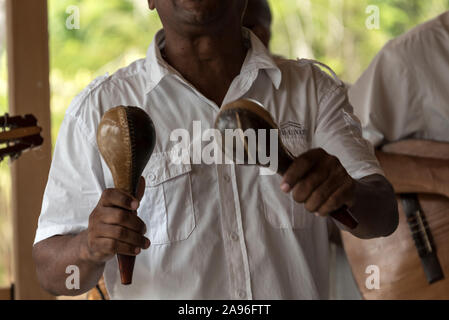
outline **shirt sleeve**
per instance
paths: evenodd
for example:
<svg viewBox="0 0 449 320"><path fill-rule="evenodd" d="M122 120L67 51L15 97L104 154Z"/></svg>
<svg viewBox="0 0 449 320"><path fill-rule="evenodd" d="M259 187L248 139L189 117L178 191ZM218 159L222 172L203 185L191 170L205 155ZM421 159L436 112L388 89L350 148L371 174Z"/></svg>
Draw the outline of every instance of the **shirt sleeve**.
<svg viewBox="0 0 449 320"><path fill-rule="evenodd" d="M63 121L58 137L43 199L41 212L35 237L35 244L43 240L56 235L76 234L86 229L88 225L88 218L98 201L104 188L104 179L100 155L96 146L95 137L89 133L80 119L71 114L67 113Z"/></svg>
<svg viewBox="0 0 449 320"><path fill-rule="evenodd" d="M408 66L399 48L394 48L394 43L390 43L377 55L371 64L349 91L349 99L355 109L355 114L361 119L364 137L376 146L406 138L422 130L424 118L422 114L422 97L420 93L420 86L413 72L413 66Z"/></svg>
<svg viewBox="0 0 449 320"><path fill-rule="evenodd" d="M369 175L376 174L384 175L382 170L374 153L374 148L368 141L363 138L360 123L355 115L347 97L347 91L345 85L337 82L320 70L316 70L318 74L317 79L317 88L319 107L313 143L314 147L321 147L327 152L337 157L348 172L355 179L359 179Z"/></svg>

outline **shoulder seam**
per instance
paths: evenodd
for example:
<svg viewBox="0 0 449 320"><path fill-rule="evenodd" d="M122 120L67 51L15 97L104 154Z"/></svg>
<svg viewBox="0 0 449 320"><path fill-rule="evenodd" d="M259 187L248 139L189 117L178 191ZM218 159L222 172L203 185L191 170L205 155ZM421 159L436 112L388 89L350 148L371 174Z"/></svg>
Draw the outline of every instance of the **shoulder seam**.
<svg viewBox="0 0 449 320"><path fill-rule="evenodd" d="M79 127L81 133L91 145L93 148L97 148L96 137L96 135L92 136L92 135L87 133L89 133L89 130L85 124L79 117L75 117L75 116L71 114L67 114L67 116L71 118L75 123L75 125Z"/></svg>

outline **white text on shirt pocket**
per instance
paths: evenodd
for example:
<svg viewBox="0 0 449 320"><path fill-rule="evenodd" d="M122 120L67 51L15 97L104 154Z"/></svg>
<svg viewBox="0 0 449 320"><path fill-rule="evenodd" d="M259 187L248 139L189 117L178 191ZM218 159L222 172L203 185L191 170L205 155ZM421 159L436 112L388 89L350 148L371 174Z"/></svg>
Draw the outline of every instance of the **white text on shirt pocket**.
<svg viewBox="0 0 449 320"><path fill-rule="evenodd" d="M186 240L194 230L195 226L195 218L193 205L190 174L192 170L190 164L176 164L172 163L169 153L162 152L153 154L143 173L146 183L145 193L142 199L138 214L145 223L147 227L147 236L153 245L161 245Z"/></svg>

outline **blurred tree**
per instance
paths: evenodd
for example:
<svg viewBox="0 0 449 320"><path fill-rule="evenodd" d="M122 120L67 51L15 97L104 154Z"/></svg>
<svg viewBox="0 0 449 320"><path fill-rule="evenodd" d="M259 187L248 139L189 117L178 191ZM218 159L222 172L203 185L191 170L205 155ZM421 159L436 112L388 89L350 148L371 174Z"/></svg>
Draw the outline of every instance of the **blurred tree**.
<svg viewBox="0 0 449 320"><path fill-rule="evenodd" d="M346 81L352 82L356 80L374 57L387 41L405 32L418 24L430 19L449 9L449 0L338 0L284 0L280 1L270 0L271 7L274 12L273 39L271 48L274 52L290 58L304 57L317 59L331 66ZM370 14L366 12L367 7L375 5L379 8L380 26L378 30L369 30L366 26L366 21Z"/></svg>
<svg viewBox="0 0 449 320"><path fill-rule="evenodd" d="M367 66L374 56L388 40L401 34L416 25L435 16L449 8L449 0L285 0L279 1L269 0L274 14L272 51L290 58L304 57L315 58L329 64L345 80L354 81ZM104 66L112 61L109 67L119 67L115 61L123 61L123 57L132 52L136 55L144 56L147 47L156 31L162 26L156 13L148 11L146 0L110 0L106 1L84 0L49 0L51 45L51 68L59 72L60 77L69 80L78 78L76 73L97 74L99 70L104 71ZM380 11L380 30L370 30L364 25L368 15L365 9L370 5L378 6ZM80 30L69 30L66 26L66 21L69 16L66 9L72 5L78 6L80 14Z"/></svg>
<svg viewBox="0 0 449 320"><path fill-rule="evenodd" d="M136 48L143 53L151 41L156 30L160 29L160 22L156 13L150 13L144 0L113 0L103 1L87 0L83 1L63 0L49 0L50 24L51 67L61 71L64 76L71 76L84 69L91 71L96 71L109 62ZM66 28L66 22L70 15L66 9L74 5L79 9L80 17L80 29L70 29Z"/></svg>
<svg viewBox="0 0 449 320"><path fill-rule="evenodd" d="M10 198L10 176L6 161L3 161L0 165L0 287L7 287L11 282L11 269L12 265L11 260L11 252L12 234L11 221ZM6 42L5 21L5 0L0 0L0 116L7 112L8 108L7 95L7 76L6 61L5 46Z"/></svg>

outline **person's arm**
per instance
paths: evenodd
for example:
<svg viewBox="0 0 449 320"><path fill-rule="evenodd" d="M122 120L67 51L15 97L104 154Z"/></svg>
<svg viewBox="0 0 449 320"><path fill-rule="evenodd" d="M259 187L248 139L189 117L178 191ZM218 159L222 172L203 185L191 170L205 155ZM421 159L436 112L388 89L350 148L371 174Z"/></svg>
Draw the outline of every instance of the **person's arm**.
<svg viewBox="0 0 449 320"><path fill-rule="evenodd" d="M425 130L425 118L423 107L426 103L424 100L430 90L428 83L424 83L416 76L420 73L415 70L412 63L408 60L410 56L407 52L406 47L392 41L381 50L361 76L350 88L348 94L350 103L354 108L355 115L360 119L363 130L363 136L367 139L376 147L387 142L399 141Z"/></svg>
<svg viewBox="0 0 449 320"><path fill-rule="evenodd" d="M360 238L365 239L373 238L382 236L385 237L390 235L397 229L399 222L398 208L396 198L392 187L386 178L380 175L371 175L357 180L354 195L354 201L353 205L350 209L355 218L359 221L359 225L355 230L350 230L340 224L340 227L350 232L354 235Z"/></svg>
<svg viewBox="0 0 449 320"><path fill-rule="evenodd" d="M77 235L54 236L38 243L33 247L33 258L35 262L38 279L43 289L56 296L62 295L69 296L74 296L83 294L93 288L102 276L105 264L101 262L97 263L89 260L86 253L87 230ZM79 290L66 288L66 280L69 275L65 273L67 267L72 265L77 266L80 272L80 286Z"/></svg>
<svg viewBox="0 0 449 320"><path fill-rule="evenodd" d="M284 175L281 189L286 193L292 192L293 199L299 203L304 203L307 210L325 216L347 204L354 217L359 223L356 229L350 230L339 224L338 225L360 238L372 238L391 235L396 229L398 224L398 215L396 199L391 185L383 176L375 174L356 180L349 175L339 160L322 149L314 149L305 153L296 159Z"/></svg>
<svg viewBox="0 0 449 320"><path fill-rule="evenodd" d="M392 184L396 193L430 193L443 195L449 198L449 160L445 159L429 158L383 152L378 150L376 155L388 179Z"/></svg>
<svg viewBox="0 0 449 320"><path fill-rule="evenodd" d="M88 229L76 235L64 235L51 237L35 244L33 248L33 257L36 265L37 275L42 287L53 295L62 295L73 296L83 294L95 286L103 273L105 263L117 254L132 255L138 255L142 249L147 249L151 242L144 236L146 229L144 222L136 215L130 212L137 209L139 200L143 196L144 184L142 179L139 189L138 200L117 189L108 189L104 191L96 207L90 215ZM75 290L66 287L66 279L70 276L66 272L67 266L76 266L79 270L80 288Z"/></svg>
<svg viewBox="0 0 449 320"><path fill-rule="evenodd" d="M312 140L312 147L316 148L300 156L284 177L285 182L293 189L293 195L296 201L305 203L306 209L326 216L333 211L339 209L344 205L348 206L350 210L359 223L357 228L349 231L356 236L362 238L370 238L387 236L394 232L398 224L398 215L397 204L393 190L390 184L383 176L383 172L374 154L372 146L362 136L362 132L359 120L353 115L353 109L348 100L345 87L343 83L332 78L315 67L313 67L317 95L319 99L316 120ZM347 229L338 223L340 229Z"/></svg>

